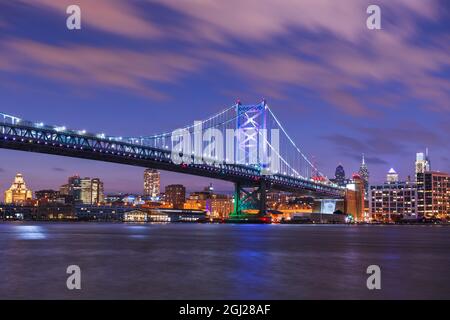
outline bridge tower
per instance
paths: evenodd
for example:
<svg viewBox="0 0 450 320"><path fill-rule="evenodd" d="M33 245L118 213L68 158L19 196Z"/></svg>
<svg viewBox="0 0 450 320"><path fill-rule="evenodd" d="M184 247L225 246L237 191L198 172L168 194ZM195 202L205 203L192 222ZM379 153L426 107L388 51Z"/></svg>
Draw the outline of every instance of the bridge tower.
<svg viewBox="0 0 450 320"><path fill-rule="evenodd" d="M260 148L267 148L267 144L263 143L258 143L260 135L263 131L267 129L267 105L265 99L261 103L254 105L242 105L239 100L236 104L236 138L235 159L237 164L251 164L260 167L261 163L260 154L266 154L261 152L268 150L260 150Z"/></svg>
<svg viewBox="0 0 450 320"><path fill-rule="evenodd" d="M267 195L266 195L268 187L264 179L259 184L255 186L246 185L242 183L235 183L234 202L234 210L230 218L241 218L246 216L245 210L258 211L259 216L265 215L267 211L266 202Z"/></svg>
<svg viewBox="0 0 450 320"><path fill-rule="evenodd" d="M267 105L264 99L260 104L252 105L242 105L239 100L236 105L236 135L235 158L237 164L253 165L262 172L268 166L260 157L267 154L267 143L259 143L261 130L267 130ZM267 210L266 205L266 196L267 186L263 176L259 181L250 185L242 183L235 183L234 202L234 210L232 214L232 218L241 218L245 216L245 210L257 210L259 215L265 215Z"/></svg>

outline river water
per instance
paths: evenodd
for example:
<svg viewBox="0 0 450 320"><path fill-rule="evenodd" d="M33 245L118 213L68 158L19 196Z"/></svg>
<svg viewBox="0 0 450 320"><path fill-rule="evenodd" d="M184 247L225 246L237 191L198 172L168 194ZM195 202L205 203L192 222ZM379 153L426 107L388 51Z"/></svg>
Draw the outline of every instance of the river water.
<svg viewBox="0 0 450 320"><path fill-rule="evenodd" d="M382 299L450 299L450 226L402 226L292 225L165 224L37 223L18 222L14 223L0 223L0 299ZM81 290L68 290L66 284L67 276L66 270L69 265L78 265L81 270ZM368 265L378 265L381 270L381 290L367 290L366 281L369 276L366 272Z"/></svg>

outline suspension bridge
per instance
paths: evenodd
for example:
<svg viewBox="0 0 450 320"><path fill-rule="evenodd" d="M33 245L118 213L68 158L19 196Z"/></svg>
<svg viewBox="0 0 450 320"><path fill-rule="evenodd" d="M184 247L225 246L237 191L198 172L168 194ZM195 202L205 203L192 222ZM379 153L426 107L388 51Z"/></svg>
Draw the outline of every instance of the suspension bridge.
<svg viewBox="0 0 450 320"><path fill-rule="evenodd" d="M239 102L203 121L197 121L193 124L173 131L155 135L134 137L121 137L70 129L66 127L25 120L15 116L0 113L0 148L88 159L157 169L229 181L235 185L234 216L243 216L247 210L257 210L263 215L266 211L266 193L269 189L307 194L319 198L332 198L337 199L345 197L345 189L332 183L308 158L290 136L265 101L256 104L244 105Z"/></svg>

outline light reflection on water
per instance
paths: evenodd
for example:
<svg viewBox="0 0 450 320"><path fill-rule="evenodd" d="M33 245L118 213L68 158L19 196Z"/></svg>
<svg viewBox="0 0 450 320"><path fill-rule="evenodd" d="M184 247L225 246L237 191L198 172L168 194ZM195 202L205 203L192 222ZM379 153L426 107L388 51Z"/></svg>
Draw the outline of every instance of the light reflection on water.
<svg viewBox="0 0 450 320"><path fill-rule="evenodd" d="M39 240L46 239L47 237L44 228L40 226L20 225L16 226L14 226L14 231L16 234L18 239L27 240Z"/></svg>
<svg viewBox="0 0 450 320"><path fill-rule="evenodd" d="M428 226L313 226L289 225L163 224L53 223L0 223L0 273L9 275L0 282L0 298L52 299L56 298L103 299L357 299L450 298L450 257L448 249L450 245L450 228ZM66 267L73 264L79 265L83 273L82 291L75 294L66 290ZM382 271L382 290L377 292L366 290L367 266L378 264Z"/></svg>

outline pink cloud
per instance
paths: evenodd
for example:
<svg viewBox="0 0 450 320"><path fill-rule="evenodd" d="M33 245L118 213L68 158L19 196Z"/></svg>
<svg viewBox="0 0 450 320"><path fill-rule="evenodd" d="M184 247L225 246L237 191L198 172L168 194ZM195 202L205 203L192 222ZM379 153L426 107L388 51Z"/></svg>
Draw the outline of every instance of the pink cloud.
<svg viewBox="0 0 450 320"><path fill-rule="evenodd" d="M0 65L0 70L13 71L36 76L51 78L58 81L63 81L81 86L89 86L93 84L117 87L124 89L129 89L158 98L163 97L160 93L152 88L152 83L173 83L183 75L196 69L200 62L194 58L178 54L171 54L164 52L137 52L125 49L117 49L113 50L89 47L80 45L72 46L63 46L49 45L27 40L13 40L4 44L0 54L0 61L7 61L5 65Z"/></svg>
<svg viewBox="0 0 450 320"><path fill-rule="evenodd" d="M383 18L387 12L391 19L384 19L381 31L369 31L365 25L367 1L355 0L342 1L328 0L230 0L226 1L216 0L152 0L148 2L168 7L184 16L182 27L173 24L170 30L145 18L132 1L100 0L95 1L81 0L77 2L82 8L83 23L92 28L118 35L136 38L157 38L190 45L189 49L172 53L165 49L154 52L141 52L135 49L103 49L85 45L48 45L26 40L6 41L0 54L0 70L15 71L64 81L82 86L87 83L119 87L157 96L162 96L153 88L152 83L169 83L177 81L184 75L197 71L201 66L223 64L240 79L244 80L252 92L247 94L269 95L273 97L283 97L286 87L299 87L307 89L346 113L358 116L374 114L363 102L350 95L351 90L364 90L393 81L403 86L408 96L428 101L429 108L436 110L448 110L450 83L434 74L450 64L448 39L437 39L426 45L413 44L417 19L439 19L438 2L417 0L379 1ZM305 31L314 35L327 34L326 38L305 39L289 48L277 48L272 44L275 38L289 39L295 32L304 35ZM20 0L30 5L47 8L64 16L69 0ZM243 41L254 47L261 46L259 53L251 55L232 49L235 40Z"/></svg>
<svg viewBox="0 0 450 320"><path fill-rule="evenodd" d="M283 36L296 30L300 30L318 33L326 32L346 41L357 42L367 36L366 20L368 16L366 10L371 1L351 0L342 1L330 0L236 0L211 0L207 1L195 0L156 0L161 4L190 17L190 27L193 32L192 39L216 42L238 39L245 41L266 41L278 36ZM394 12L399 19L412 14L427 19L433 19L437 17L439 12L435 1L409 0L392 1L388 0L380 0L376 2L382 9L382 14Z"/></svg>
<svg viewBox="0 0 450 320"><path fill-rule="evenodd" d="M160 37L162 33L161 29L150 21L141 16L134 6L128 1L106 0L79 0L75 1L71 0L20 0L20 1L38 8L46 8L51 10L62 17L69 17L66 13L66 8L70 5L76 4L81 7L82 27L88 29L91 27L96 29L114 34L136 38L151 38Z"/></svg>

